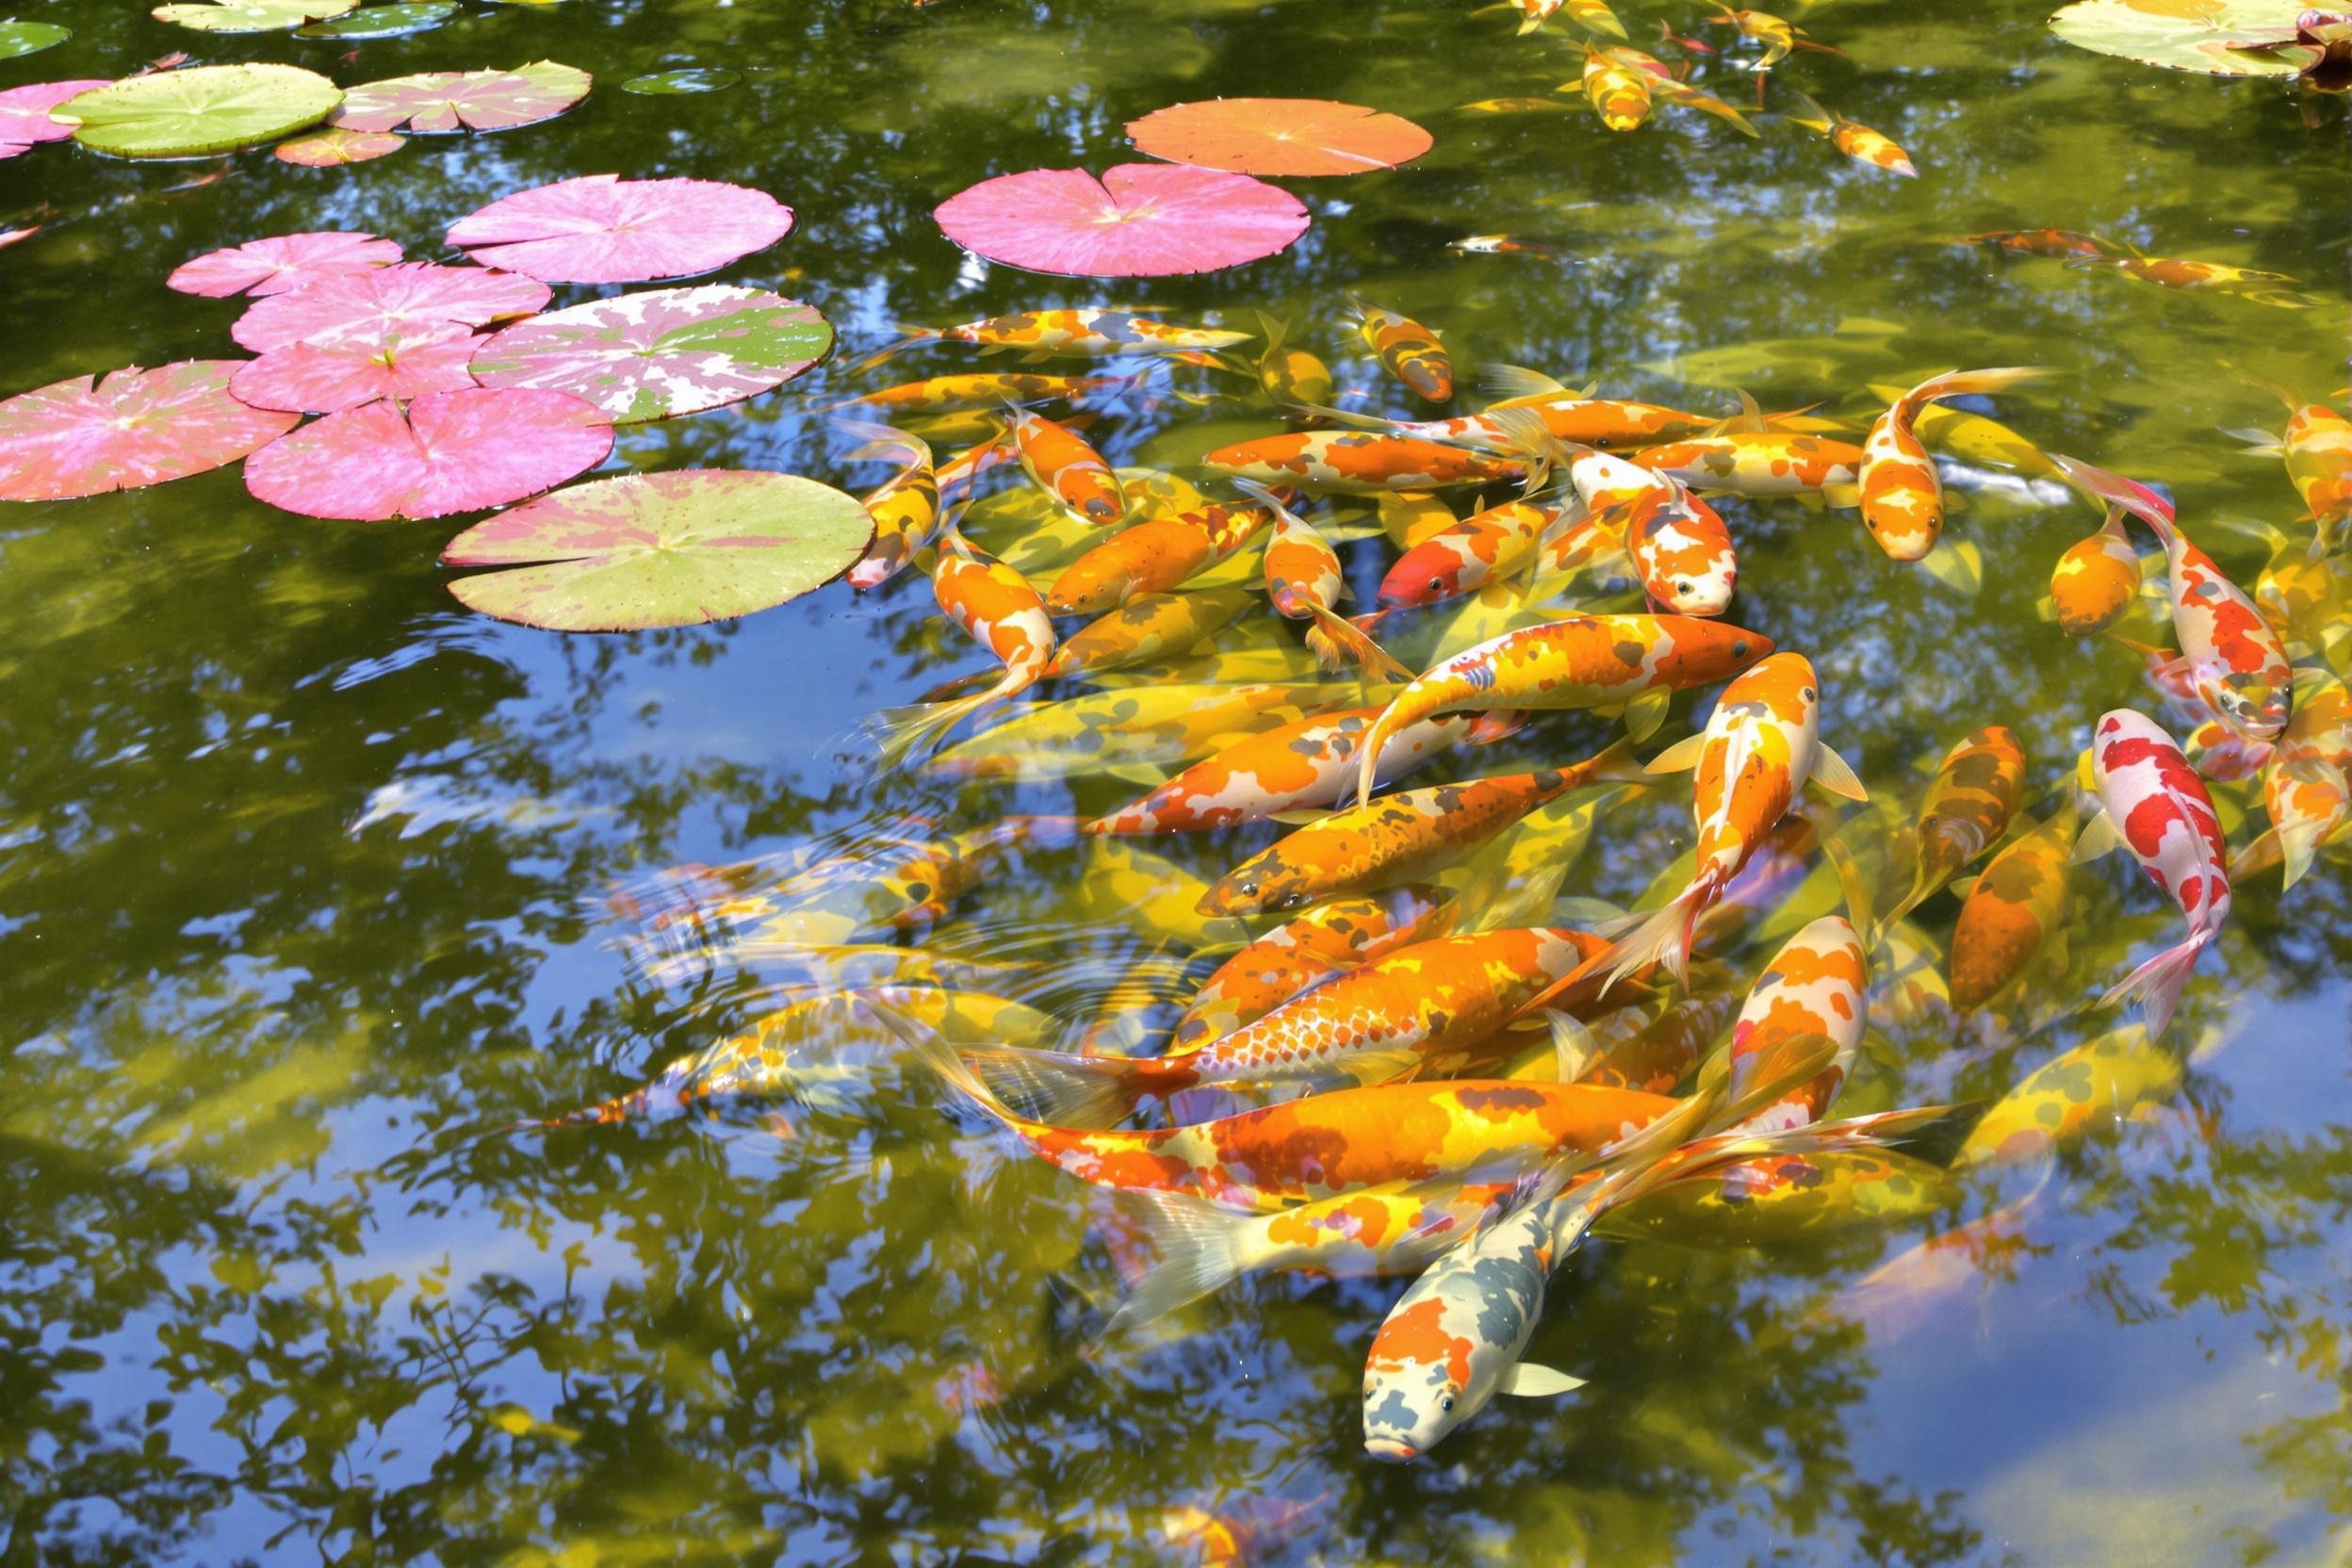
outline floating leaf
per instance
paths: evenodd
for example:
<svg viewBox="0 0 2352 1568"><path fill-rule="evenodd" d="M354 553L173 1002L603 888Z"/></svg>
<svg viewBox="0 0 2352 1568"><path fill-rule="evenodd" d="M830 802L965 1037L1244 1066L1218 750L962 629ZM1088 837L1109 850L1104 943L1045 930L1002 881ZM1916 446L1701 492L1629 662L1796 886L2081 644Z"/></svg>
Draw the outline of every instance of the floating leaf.
<svg viewBox="0 0 2352 1568"><path fill-rule="evenodd" d="M318 74L282 64L241 64L197 67L123 80L78 96L54 110L56 118L75 124L74 139L94 150L127 157L175 157L227 151L281 137L317 122L340 102L341 90Z"/></svg>
<svg viewBox="0 0 2352 1568"><path fill-rule="evenodd" d="M358 41L392 38L422 31L442 24L455 15L458 8L453 0L416 0L412 3L368 6L297 29L298 36Z"/></svg>
<svg viewBox="0 0 2352 1568"><path fill-rule="evenodd" d="M1285 192L1245 175L1161 164L1126 164L1109 169L1101 180L1082 170L1036 170L985 180L941 204L934 216L950 240L988 259L1041 272L1083 276L1148 276L1209 271L1279 253L1308 227L1307 209Z"/></svg>
<svg viewBox="0 0 2352 1568"><path fill-rule="evenodd" d="M737 84L742 78L737 72L722 68L682 68L635 76L622 83L621 90L642 95L667 95L701 93L724 90Z"/></svg>
<svg viewBox="0 0 2352 1568"><path fill-rule="evenodd" d="M259 500L309 516L368 521L435 516L504 505L557 485L601 462L612 448L612 428L591 405L564 394L538 390L473 388L421 396L404 404L385 400L329 416L278 440L253 455L246 469L247 487Z"/></svg>
<svg viewBox="0 0 2352 1568"><path fill-rule="evenodd" d="M340 128L327 128L283 142L273 152L280 161L303 167L323 168L374 160L399 151L407 144L404 137L386 133L356 132Z"/></svg>
<svg viewBox="0 0 2352 1568"><path fill-rule="evenodd" d="M49 113L55 106L83 93L111 84L108 79L77 79L23 86L0 91L0 160L18 155L39 143L67 139L73 135L73 126L53 121Z"/></svg>
<svg viewBox="0 0 2352 1568"><path fill-rule="evenodd" d="M240 400L263 408L323 414L334 413L384 398L409 398L475 386L468 366L480 341L465 326L446 325L398 329L384 340L318 344L299 343L268 351L240 368L231 382L231 391Z"/></svg>
<svg viewBox="0 0 2352 1568"><path fill-rule="evenodd" d="M149 368L126 368L104 378L78 377L0 401L0 500L70 498L145 486L199 473L237 461L283 434L297 421L294 415L254 409L232 396L228 385L239 361L197 360Z"/></svg>
<svg viewBox="0 0 2352 1568"><path fill-rule="evenodd" d="M511 194L462 220L448 233L450 244L470 249L475 260L552 282L615 283L685 276L710 271L776 242L792 227L793 212L761 191L727 183L683 179L624 182L612 173L565 180Z"/></svg>
<svg viewBox="0 0 2352 1568"><path fill-rule="evenodd" d="M685 470L613 478L578 486L504 513L461 533L443 550L443 564L514 566L454 581L450 592L468 607L500 619L560 631L626 630L700 624L764 610L813 591L841 575L862 555L873 536L874 525L862 504L838 490L798 476L751 471Z"/></svg>
<svg viewBox="0 0 2352 1568"><path fill-rule="evenodd" d="M72 36L70 29L52 24L34 22L8 21L0 23L0 59L17 57L40 52L63 41Z"/></svg>
<svg viewBox="0 0 2352 1568"><path fill-rule="evenodd" d="M704 286L644 292L594 302L531 318L496 335L475 355L472 373L483 385L545 387L564 391L593 402L616 423L658 419L718 407L770 390L805 371L829 350L833 331L813 307L762 290L725 286Z"/></svg>
<svg viewBox="0 0 2352 1568"><path fill-rule="evenodd" d="M1319 99L1236 98L1178 104L1127 123L1127 135L1140 152L1181 164L1250 174L1299 176L1342 175L1396 167L1429 151L1432 136L1409 120L1363 106Z"/></svg>
<svg viewBox="0 0 2352 1568"><path fill-rule="evenodd" d="M289 29L318 19L340 15L352 9L359 0L196 0L192 3L169 4L156 7L151 14L159 21L197 30L226 33L245 33Z"/></svg>
<svg viewBox="0 0 2352 1568"><path fill-rule="evenodd" d="M551 291L531 278L481 268L413 263L323 279L306 287L256 302L230 329L241 346L259 353L297 342L383 342L395 333L451 323L476 328L496 320L531 314L546 304Z"/></svg>
<svg viewBox="0 0 2352 1568"><path fill-rule="evenodd" d="M399 263L402 252L398 242L362 233L329 231L270 237L206 253L181 265L166 280L168 286L180 292L216 298L244 294L258 298L288 292L324 278L364 273Z"/></svg>
<svg viewBox="0 0 2352 1568"><path fill-rule="evenodd" d="M2314 45L2295 45L2298 17L2308 7L2304 0L2082 0L2050 16L2048 24L2056 37L2083 49L2169 69L2225 75L2295 75L2316 61L2323 51Z"/></svg>
<svg viewBox="0 0 2352 1568"><path fill-rule="evenodd" d="M332 125L355 131L386 132L402 129L422 134L501 130L534 123L559 115L584 98L594 80L588 72L553 61L540 61L513 70L432 73L393 78L354 86L329 118Z"/></svg>

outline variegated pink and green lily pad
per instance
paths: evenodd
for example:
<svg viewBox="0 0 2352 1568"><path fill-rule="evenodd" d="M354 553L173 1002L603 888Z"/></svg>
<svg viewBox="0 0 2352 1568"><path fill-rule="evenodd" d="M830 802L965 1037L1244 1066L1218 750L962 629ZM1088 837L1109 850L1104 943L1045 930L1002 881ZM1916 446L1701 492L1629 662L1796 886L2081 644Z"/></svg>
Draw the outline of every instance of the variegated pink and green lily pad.
<svg viewBox="0 0 2352 1568"><path fill-rule="evenodd" d="M362 84L349 89L342 103L329 117L330 125L355 132L439 134L502 130L538 122L564 112L586 96L594 80L589 73L559 62L540 61L514 69L421 74Z"/></svg>
<svg viewBox="0 0 2352 1568"><path fill-rule="evenodd" d="M824 356L832 343L832 329L813 307L766 291L727 286L701 286L635 293L590 302L531 318L496 334L475 354L471 372L483 385L549 387L595 403L618 424L658 419L721 407L772 389L796 377Z"/></svg>
<svg viewBox="0 0 2352 1568"><path fill-rule="evenodd" d="M564 482L601 462L612 448L612 428L591 405L560 392L477 388L423 395L408 401L381 400L328 416L254 452L244 472L248 488L258 499L309 516L363 521L424 518L506 505Z"/></svg>
<svg viewBox="0 0 2352 1568"><path fill-rule="evenodd" d="M327 168L374 160L400 151L406 144L405 137L388 133L361 132L331 127L281 142L273 151L275 158L300 167Z"/></svg>
<svg viewBox="0 0 2352 1568"><path fill-rule="evenodd" d="M441 556L445 565L510 567L455 580L450 592L468 607L500 619L559 631L612 631L694 625L746 614L789 601L832 581L862 556L873 536L873 519L853 497L805 478L770 472L683 470L609 479L562 491L478 524L450 542Z"/></svg>
<svg viewBox="0 0 2352 1568"><path fill-rule="evenodd" d="M2313 9L2308 0L2079 0L2051 15L2048 26L2060 39L2085 49L2164 68L2212 74L2295 76L2320 63L2329 50L2323 40L2300 37L2299 20Z"/></svg>
<svg viewBox="0 0 2352 1568"><path fill-rule="evenodd" d="M255 409L234 397L228 386L241 361L198 360L71 379L0 401L0 500L68 499L146 486L197 474L237 461L282 435L296 422L296 415Z"/></svg>

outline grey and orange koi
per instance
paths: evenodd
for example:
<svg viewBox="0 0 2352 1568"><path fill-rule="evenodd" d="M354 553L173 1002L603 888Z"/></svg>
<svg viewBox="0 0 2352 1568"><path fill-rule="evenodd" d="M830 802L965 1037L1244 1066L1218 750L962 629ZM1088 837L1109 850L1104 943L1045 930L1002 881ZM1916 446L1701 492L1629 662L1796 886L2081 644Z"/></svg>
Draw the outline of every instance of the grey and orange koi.
<svg viewBox="0 0 2352 1568"><path fill-rule="evenodd" d="M1324 639L1309 639L1324 670L1336 669L1344 660L1355 663L1367 678L1399 680L1410 678L1410 672L1384 651L1363 627L1338 614L1336 607L1348 592L1337 553L1319 531L1291 510L1284 498L1296 492L1275 491L1245 478L1233 482L1269 512L1275 522L1262 559L1266 596L1277 612L1288 619L1313 621Z"/></svg>
<svg viewBox="0 0 2352 1568"><path fill-rule="evenodd" d="M1348 302L1359 317L1359 334L1383 368L1426 402L1445 402L1452 398L1454 384L1452 360L1434 332L1414 319L1368 302L1351 294Z"/></svg>
<svg viewBox="0 0 2352 1568"><path fill-rule="evenodd" d="M2003 726L1986 726L1963 738L1943 758L1920 805L1917 825L1917 869L1910 890L1874 925L1870 943L1875 948L1894 925L2002 838L2017 808L2023 788L2025 758L2013 733Z"/></svg>
<svg viewBox="0 0 2352 1568"><path fill-rule="evenodd" d="M1026 690L1044 677L1055 652L1054 628L1041 597L1019 572L972 544L951 524L945 531L932 576L934 594L941 612L972 639L986 647L1004 668L1000 678L985 689L967 696L884 713L878 727L882 759L893 763L915 747L945 733L963 718L988 705Z"/></svg>

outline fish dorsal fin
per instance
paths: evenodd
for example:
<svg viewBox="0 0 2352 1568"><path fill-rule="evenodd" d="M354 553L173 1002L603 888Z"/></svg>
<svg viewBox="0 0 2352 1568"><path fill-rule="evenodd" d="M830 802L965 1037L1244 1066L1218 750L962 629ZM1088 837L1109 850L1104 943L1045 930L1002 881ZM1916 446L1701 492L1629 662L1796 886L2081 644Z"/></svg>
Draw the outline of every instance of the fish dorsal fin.
<svg viewBox="0 0 2352 1568"><path fill-rule="evenodd" d="M1853 767L1831 746L1822 742L1817 744L1811 771L1811 781L1832 794L1859 803L1868 803L1869 795Z"/></svg>
<svg viewBox="0 0 2352 1568"><path fill-rule="evenodd" d="M1694 733L1670 746L1645 764L1645 771L1654 774L1669 774L1692 770L1697 766L1707 739L1707 733L1703 730Z"/></svg>
<svg viewBox="0 0 2352 1568"><path fill-rule="evenodd" d="M1734 388L1741 410L1730 424L1732 431L1747 433L1761 433L1768 430L1768 423L1756 400L1745 388Z"/></svg>
<svg viewBox="0 0 2352 1568"><path fill-rule="evenodd" d="M1563 384L1544 373L1521 367L1503 364L1489 364L1481 367L1477 382L1481 389L1501 399L1542 398L1565 395L1569 390Z"/></svg>

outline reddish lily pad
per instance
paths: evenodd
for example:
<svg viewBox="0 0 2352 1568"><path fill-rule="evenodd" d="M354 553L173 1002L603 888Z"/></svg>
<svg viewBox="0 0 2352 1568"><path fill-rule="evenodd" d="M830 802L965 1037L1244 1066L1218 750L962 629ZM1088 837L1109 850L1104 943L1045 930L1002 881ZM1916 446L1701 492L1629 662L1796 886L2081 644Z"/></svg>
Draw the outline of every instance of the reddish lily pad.
<svg viewBox="0 0 2352 1568"><path fill-rule="evenodd" d="M451 323L470 327L531 314L547 304L552 291L534 279L487 269L412 263L320 280L306 287L256 302L231 328L233 337L243 347L260 353L295 343L383 342L396 333Z"/></svg>
<svg viewBox="0 0 2352 1568"><path fill-rule="evenodd" d="M792 228L793 212L763 192L733 184L686 179L622 181L614 174L600 174L571 179L511 194L462 220L448 233L450 244L468 249L476 261L557 283L616 283L688 276L711 270L776 243Z"/></svg>
<svg viewBox="0 0 2352 1568"><path fill-rule="evenodd" d="M401 403L388 399L329 416L256 451L245 468L248 488L259 500L308 516L366 521L431 517L505 505L550 488L596 466L611 452L612 428L591 405L564 394L537 390L475 388L431 394Z"/></svg>
<svg viewBox="0 0 2352 1568"><path fill-rule="evenodd" d="M80 79L34 84L0 90L0 159L9 158L29 150L35 144L69 139L74 133L74 125L52 120L49 110L81 93L111 85L110 79Z"/></svg>
<svg viewBox="0 0 2352 1568"><path fill-rule="evenodd" d="M398 263L402 253L398 242L359 232L323 231L270 237L206 253L181 265L167 279L167 286L183 293L218 298L244 294L258 298L288 292L324 278L368 272Z"/></svg>
<svg viewBox="0 0 2352 1568"><path fill-rule="evenodd" d="M830 349L833 332L814 307L762 290L725 286L703 286L641 292L590 302L534 318L499 332L474 357L472 373L483 385L548 387L584 398L620 424L662 418L720 407L772 389L806 371Z"/></svg>
<svg viewBox="0 0 2352 1568"><path fill-rule="evenodd" d="M503 620L557 630L611 631L694 625L738 616L789 601L835 580L863 555L874 534L873 518L854 498L808 479L766 471L683 470L612 478L568 489L487 519L451 540L441 558L444 564L513 566L454 581L450 592L470 608Z"/></svg>
<svg viewBox="0 0 2352 1568"><path fill-rule="evenodd" d="M406 138L387 133L357 132L340 128L328 128L281 143L273 152L278 160L302 167L326 168L373 160L398 152L406 145Z"/></svg>
<svg viewBox="0 0 2352 1568"><path fill-rule="evenodd" d="M1426 154L1434 143L1429 132L1406 119L1363 106L1319 99L1234 98L1179 104L1143 117L1125 126L1131 141L1143 153L1182 164L1249 174L1297 176L1344 175L1396 167Z"/></svg>
<svg viewBox="0 0 2352 1568"><path fill-rule="evenodd" d="M464 326L445 325L397 329L383 341L351 341L319 345L298 343L266 352L237 370L230 390L242 400L263 408L330 414L385 398L406 399L475 386L467 366L480 340Z"/></svg>
<svg viewBox="0 0 2352 1568"><path fill-rule="evenodd" d="M232 396L228 385L239 361L197 360L149 368L128 368L105 376L73 378L0 402L0 500L67 499L149 485L203 472L235 462L284 434L296 421L296 416L253 408Z"/></svg>
<svg viewBox="0 0 2352 1568"><path fill-rule="evenodd" d="M342 104L329 116L330 125L353 131L381 133L400 130L422 134L502 130L533 123L562 114L587 95L593 80L590 73L553 61L540 61L510 71L489 70L423 74L362 84L348 90Z"/></svg>
<svg viewBox="0 0 2352 1568"><path fill-rule="evenodd" d="M1110 168L1100 180L1083 170L1036 170L987 179L941 204L934 216L950 240L988 259L1040 272L1078 276L1153 276L1209 271L1261 259L1289 247L1308 227L1308 213L1293 196L1248 176L1176 165L1129 164Z"/></svg>

